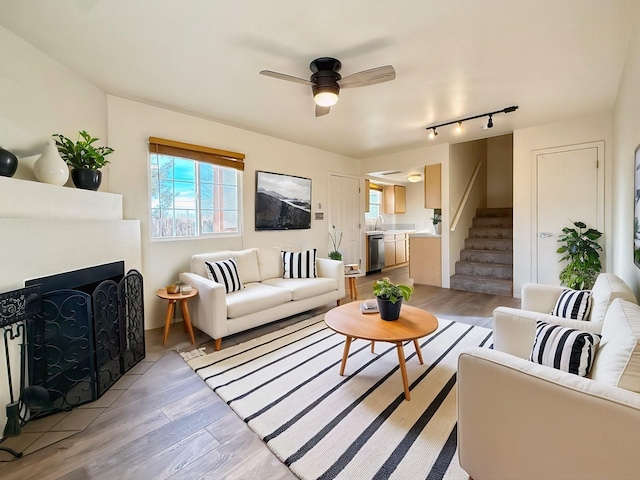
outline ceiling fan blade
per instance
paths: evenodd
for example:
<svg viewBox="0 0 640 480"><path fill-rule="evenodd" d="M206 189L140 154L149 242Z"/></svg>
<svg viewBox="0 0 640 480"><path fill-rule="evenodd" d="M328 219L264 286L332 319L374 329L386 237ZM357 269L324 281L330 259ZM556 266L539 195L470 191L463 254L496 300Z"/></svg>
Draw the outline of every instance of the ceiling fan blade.
<svg viewBox="0 0 640 480"><path fill-rule="evenodd" d="M284 80L297 83L308 85L314 85L314 83L308 80L280 73L267 70L259 71L260 74L278 79Z"/></svg>
<svg viewBox="0 0 640 480"><path fill-rule="evenodd" d="M329 113L331 107L325 107L317 105L316 104L315 111L315 116L317 117L325 115Z"/></svg>
<svg viewBox="0 0 640 480"><path fill-rule="evenodd" d="M345 77L338 81L338 85L342 88L349 88L366 86L381 83L392 80L396 78L396 74L393 66L388 65L359 72Z"/></svg>

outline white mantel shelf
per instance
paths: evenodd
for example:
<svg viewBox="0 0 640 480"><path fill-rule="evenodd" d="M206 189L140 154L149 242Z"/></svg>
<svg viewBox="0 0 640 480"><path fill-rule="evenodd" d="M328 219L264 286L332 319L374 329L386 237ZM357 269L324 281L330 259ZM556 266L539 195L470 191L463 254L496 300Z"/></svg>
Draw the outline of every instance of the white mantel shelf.
<svg viewBox="0 0 640 480"><path fill-rule="evenodd" d="M53 185L32 181L0 176L0 218L58 218L92 220L122 220L122 196L118 194L83 190L70 187Z"/></svg>

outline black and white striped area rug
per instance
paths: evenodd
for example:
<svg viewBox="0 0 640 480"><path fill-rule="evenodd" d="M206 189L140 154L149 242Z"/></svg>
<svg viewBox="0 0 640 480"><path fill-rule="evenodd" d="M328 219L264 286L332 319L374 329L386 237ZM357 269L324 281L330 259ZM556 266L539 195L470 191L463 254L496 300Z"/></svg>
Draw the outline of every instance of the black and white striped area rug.
<svg viewBox="0 0 640 480"><path fill-rule="evenodd" d="M370 342L354 340L343 378L339 373L345 337L332 331L324 324L323 316L318 316L248 342L207 355L191 359L188 363L296 475L303 479L467 479L468 475L459 467L456 451L456 366L459 353L469 346L490 346L491 330L440 319L438 331L419 340L425 364L419 364L412 342L406 344L407 369L412 399L405 401L395 345L377 342L374 354L370 350Z"/></svg>

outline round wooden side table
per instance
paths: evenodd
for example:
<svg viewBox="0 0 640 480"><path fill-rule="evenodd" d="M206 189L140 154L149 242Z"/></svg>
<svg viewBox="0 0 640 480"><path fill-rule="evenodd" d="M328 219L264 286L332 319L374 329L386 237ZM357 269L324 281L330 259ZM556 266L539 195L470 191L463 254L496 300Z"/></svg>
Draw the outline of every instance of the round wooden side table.
<svg viewBox="0 0 640 480"><path fill-rule="evenodd" d="M166 288L156 290L156 295L160 298L167 300L169 300L163 337L163 346L165 346L168 338L170 325L173 315L176 302L180 301L185 326L185 330L189 333L192 344L195 344L195 339L188 309L187 299L194 297L199 293L194 287L189 293L178 293L172 294L167 292Z"/></svg>

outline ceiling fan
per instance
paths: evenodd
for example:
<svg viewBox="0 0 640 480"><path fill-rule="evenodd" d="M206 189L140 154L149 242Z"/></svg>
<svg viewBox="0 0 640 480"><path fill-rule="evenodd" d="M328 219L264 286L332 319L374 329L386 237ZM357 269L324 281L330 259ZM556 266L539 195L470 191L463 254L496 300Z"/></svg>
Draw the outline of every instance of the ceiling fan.
<svg viewBox="0 0 640 480"><path fill-rule="evenodd" d="M260 74L275 78L311 86L316 104L315 113L316 117L329 114L331 106L335 105L341 88L351 88L372 85L396 79L395 69L390 65L383 66L359 72L343 77L338 73L342 66L340 61L334 58L322 57L311 61L310 68L312 74L309 80L263 69Z"/></svg>

